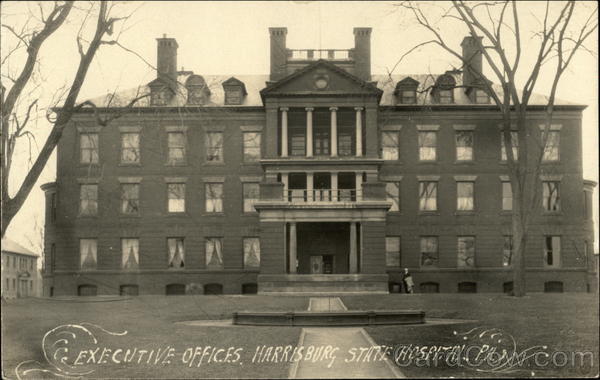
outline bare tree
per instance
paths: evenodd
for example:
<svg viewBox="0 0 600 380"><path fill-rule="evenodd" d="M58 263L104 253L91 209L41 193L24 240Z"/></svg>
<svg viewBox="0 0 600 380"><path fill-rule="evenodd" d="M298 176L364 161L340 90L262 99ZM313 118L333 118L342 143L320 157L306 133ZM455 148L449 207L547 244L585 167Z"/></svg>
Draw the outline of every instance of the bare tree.
<svg viewBox="0 0 600 380"><path fill-rule="evenodd" d="M29 12L25 23L20 27L6 23L3 16L2 26L3 41L9 35L18 42L3 55L1 64L2 80L0 103L1 119L1 158L2 168L1 191L2 214L1 229L3 237L12 220L23 205L62 136L64 129L68 127L73 114L84 107L95 107L94 103L87 101L77 104L77 98L84 83L89 69L101 45L115 45L129 51L117 41L123 29L115 33L116 24L129 18L131 14L120 17L113 17L115 3L103 1L86 3L69 1L51 3L39 2L36 11L32 11L32 3L28 3ZM29 129L34 114L37 110L39 99L33 91L37 88L44 85L43 81L35 77L35 72L40 66L40 52L51 36L61 29L65 28L70 17L76 19L80 23L78 32L74 37L79 55L79 61L75 74L67 86L55 90L51 104L45 107L51 130L41 149L14 195L10 197L9 188L9 177L15 162L15 147L19 139L26 138L35 140L35 134ZM95 112L98 125L105 125L121 114L118 112L103 118ZM135 98L126 108L147 95L144 94ZM24 57L23 63L19 59L19 52ZM10 72L16 66L16 75ZM5 5L2 10L6 16ZM108 35L111 39L105 40Z"/></svg>
<svg viewBox="0 0 600 380"><path fill-rule="evenodd" d="M417 24L431 35L431 39L413 46L399 60L427 45L438 46L460 61L462 70L466 70L477 79L475 87L485 91L497 106L502 118L502 137L507 155L507 164L513 196L512 229L513 243L513 295L521 296L525 295L525 270L524 255L532 218L537 210L539 203L541 165L552 124L557 88L562 77L575 55L580 51L592 52L585 46L586 41L596 33L598 22L596 4L584 4L575 1L538 3L539 13L543 18L538 20L539 26L532 36L524 36L522 21L524 14L516 1L487 1L477 2L451 1L447 6L408 1L398 4ZM446 36L440 29L441 24L454 22L466 29L493 73L489 77L469 63L471 57L465 57L453 46L448 43ZM536 147L527 136L535 136L540 132L533 130L539 127L529 121L530 104L534 90L539 83L542 71L544 78L551 78L550 90L544 105L546 120ZM511 129L516 129L518 135L517 158L513 153ZM534 55L531 63L524 61L525 49ZM434 20L433 14L439 15Z"/></svg>

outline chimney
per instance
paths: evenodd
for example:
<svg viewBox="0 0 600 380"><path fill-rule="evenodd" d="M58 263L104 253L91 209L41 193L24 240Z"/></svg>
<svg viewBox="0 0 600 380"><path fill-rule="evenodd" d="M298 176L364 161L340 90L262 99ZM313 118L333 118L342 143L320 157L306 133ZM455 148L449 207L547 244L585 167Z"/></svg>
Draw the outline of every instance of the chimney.
<svg viewBox="0 0 600 380"><path fill-rule="evenodd" d="M483 37L477 36L476 37L468 36L463 39L461 44L462 48L463 66L463 86L471 86L480 79L480 75L482 72L482 53L478 45L480 44Z"/></svg>
<svg viewBox="0 0 600 380"><path fill-rule="evenodd" d="M287 28L283 27L269 27L270 37L270 81L277 81L286 76L287 51L286 46L286 42Z"/></svg>
<svg viewBox="0 0 600 380"><path fill-rule="evenodd" d="M371 53L370 49L371 45L370 41L372 28L360 27L362 28L354 28L355 44L354 50L355 70L355 75L360 78L366 81L371 81L371 62L370 57Z"/></svg>
<svg viewBox="0 0 600 380"><path fill-rule="evenodd" d="M162 38L157 38L157 78L168 78L175 82L177 79L177 54L178 42L173 38L167 38L165 33Z"/></svg>

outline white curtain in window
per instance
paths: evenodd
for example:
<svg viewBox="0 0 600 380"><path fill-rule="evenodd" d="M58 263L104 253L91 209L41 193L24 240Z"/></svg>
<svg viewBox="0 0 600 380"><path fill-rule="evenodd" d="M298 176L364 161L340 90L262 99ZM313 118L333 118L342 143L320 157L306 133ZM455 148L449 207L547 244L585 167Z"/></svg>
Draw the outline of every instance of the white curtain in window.
<svg viewBox="0 0 600 380"><path fill-rule="evenodd" d="M502 209L505 210L512 210L513 206L512 188L510 182L502 182Z"/></svg>
<svg viewBox="0 0 600 380"><path fill-rule="evenodd" d="M438 260L438 255L437 238L433 237L425 237L421 239L421 266L437 266Z"/></svg>
<svg viewBox="0 0 600 380"><path fill-rule="evenodd" d="M219 162L223 160L222 152L223 146L223 134L220 132L210 132L206 134L206 155L207 153L206 160L208 161Z"/></svg>
<svg viewBox="0 0 600 380"><path fill-rule="evenodd" d="M516 161L518 158L518 145L519 147L518 140L518 132L511 131L510 133L513 155L513 157ZM504 136L502 132L501 133L500 137L501 139L501 157L503 161L505 161L509 158L507 158L506 145L504 141Z"/></svg>
<svg viewBox="0 0 600 380"><path fill-rule="evenodd" d="M470 131L456 131L456 159L459 161L468 161L473 159L473 133Z"/></svg>
<svg viewBox="0 0 600 380"><path fill-rule="evenodd" d="M121 136L122 149L121 152L121 161L127 163L140 163L139 140L139 133L122 133Z"/></svg>
<svg viewBox="0 0 600 380"><path fill-rule="evenodd" d="M92 164L98 163L99 159L98 154L98 134L94 133L86 133L80 135L81 163L85 163Z"/></svg>
<svg viewBox="0 0 600 380"><path fill-rule="evenodd" d="M247 267L256 268L260 266L260 245L259 238L244 238L243 244L244 246L244 266Z"/></svg>
<svg viewBox="0 0 600 380"><path fill-rule="evenodd" d="M557 161L559 158L559 131L549 131L548 134L546 143L543 155L543 159L547 161Z"/></svg>
<svg viewBox="0 0 600 380"><path fill-rule="evenodd" d="M398 211L400 210L399 201L400 194L399 183L395 182L387 182L386 185L386 193L387 201L393 202L391 208L387 211Z"/></svg>
<svg viewBox="0 0 600 380"><path fill-rule="evenodd" d="M209 268L223 268L222 253L222 242L221 238L207 238L206 243L206 266Z"/></svg>
<svg viewBox="0 0 600 380"><path fill-rule="evenodd" d="M185 134L182 132L169 132L168 135L168 161L171 163L179 163L184 162L185 158Z"/></svg>
<svg viewBox="0 0 600 380"><path fill-rule="evenodd" d="M182 268L185 266L184 261L185 256L184 245L184 240L181 238L168 238L169 260L169 268Z"/></svg>
<svg viewBox="0 0 600 380"><path fill-rule="evenodd" d="M436 160L436 145L437 136L436 132L432 131L426 132L419 132L418 136L419 150L419 156L420 160Z"/></svg>
<svg viewBox="0 0 600 380"><path fill-rule="evenodd" d="M81 269L96 269L97 263L97 239L80 239L80 257Z"/></svg>
<svg viewBox="0 0 600 380"><path fill-rule="evenodd" d="M419 182L419 191L420 195L419 200L419 209L422 211L433 211L437 210L437 182Z"/></svg>
<svg viewBox="0 0 600 380"><path fill-rule="evenodd" d="M256 132L247 132L243 134L244 154L244 160L250 162L258 161L261 156L261 134Z"/></svg>
<svg viewBox="0 0 600 380"><path fill-rule="evenodd" d="M82 215L95 215L97 212L98 203L97 205L98 188L97 184L84 184L80 186L80 209Z"/></svg>
<svg viewBox="0 0 600 380"><path fill-rule="evenodd" d="M139 264L139 239L121 239L122 247L122 269L137 269Z"/></svg>
<svg viewBox="0 0 600 380"><path fill-rule="evenodd" d="M255 212L254 203L258 200L259 196L259 184L255 183L243 183L243 192L244 212Z"/></svg>
<svg viewBox="0 0 600 380"><path fill-rule="evenodd" d="M474 182L457 182L457 210L474 210Z"/></svg>
<svg viewBox="0 0 600 380"><path fill-rule="evenodd" d="M122 184L121 186L122 194L121 211L125 214L137 214L139 210L139 184Z"/></svg>
<svg viewBox="0 0 600 380"><path fill-rule="evenodd" d="M206 212L223 212L223 185L219 183L209 183L205 185L206 193L206 199L205 204L206 208Z"/></svg>
<svg viewBox="0 0 600 380"><path fill-rule="evenodd" d="M474 267L475 262L474 237L458 237L458 267Z"/></svg>
<svg viewBox="0 0 600 380"><path fill-rule="evenodd" d="M398 132L382 132L382 158L385 160L398 160L399 156L399 136Z"/></svg>

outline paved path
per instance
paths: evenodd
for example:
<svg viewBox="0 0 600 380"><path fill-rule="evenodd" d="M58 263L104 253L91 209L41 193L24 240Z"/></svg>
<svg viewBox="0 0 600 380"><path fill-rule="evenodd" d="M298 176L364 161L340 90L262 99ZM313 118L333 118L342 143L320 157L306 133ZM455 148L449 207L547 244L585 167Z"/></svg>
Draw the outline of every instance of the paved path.
<svg viewBox="0 0 600 380"><path fill-rule="evenodd" d="M384 355L376 349L377 345L367 333L361 328L322 327L324 328L303 328L298 345L303 346L306 351L309 346L322 347L322 354L315 360L304 360L294 363L291 368L289 378L395 378L404 377L397 367ZM321 297L309 299L309 311L342 311L347 309L339 297ZM332 354L325 354L327 346L330 346L330 352L337 348ZM372 352L367 359L368 348ZM360 357L360 348L364 348Z"/></svg>

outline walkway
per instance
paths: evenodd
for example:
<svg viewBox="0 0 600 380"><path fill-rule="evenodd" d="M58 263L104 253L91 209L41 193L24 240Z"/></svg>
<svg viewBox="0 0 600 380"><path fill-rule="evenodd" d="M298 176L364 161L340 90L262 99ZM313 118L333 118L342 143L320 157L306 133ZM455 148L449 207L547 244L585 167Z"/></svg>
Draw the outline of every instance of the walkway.
<svg viewBox="0 0 600 380"><path fill-rule="evenodd" d="M324 351L328 345L338 349L331 355L323 355L317 361L305 360L293 363L288 377L293 378L397 378L404 377L397 367L384 355L377 349L377 345L363 328L317 327L313 328L303 328L298 345L304 347L305 351L309 346L322 347ZM347 309L339 297L320 297L316 298L310 298L309 311L342 311ZM364 348L363 352L359 348Z"/></svg>

